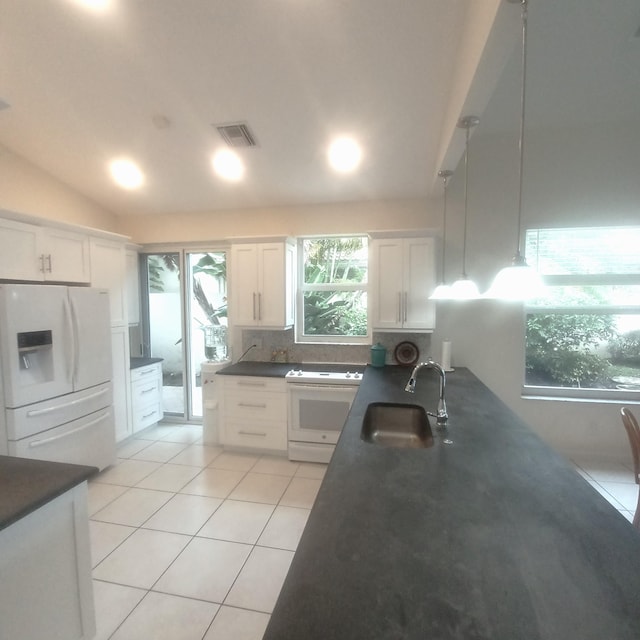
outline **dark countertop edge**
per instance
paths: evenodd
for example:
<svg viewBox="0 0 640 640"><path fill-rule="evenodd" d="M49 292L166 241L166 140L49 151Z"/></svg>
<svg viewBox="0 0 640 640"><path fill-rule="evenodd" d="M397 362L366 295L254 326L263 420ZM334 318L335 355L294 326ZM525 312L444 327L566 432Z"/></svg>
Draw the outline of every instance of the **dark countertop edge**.
<svg viewBox="0 0 640 640"><path fill-rule="evenodd" d="M7 456L0 456L0 530L6 528L86 480L99 471L95 467Z"/></svg>
<svg viewBox="0 0 640 640"><path fill-rule="evenodd" d="M130 368L131 370L139 368L160 362L164 360L163 358L155 357L130 357Z"/></svg>
<svg viewBox="0 0 640 640"><path fill-rule="evenodd" d="M230 365L217 372L218 375L231 375L265 377L274 377L278 378L283 377L292 369L314 370L319 370L333 372L364 372L367 365L350 363L300 363L292 362L286 363L255 361L241 361Z"/></svg>

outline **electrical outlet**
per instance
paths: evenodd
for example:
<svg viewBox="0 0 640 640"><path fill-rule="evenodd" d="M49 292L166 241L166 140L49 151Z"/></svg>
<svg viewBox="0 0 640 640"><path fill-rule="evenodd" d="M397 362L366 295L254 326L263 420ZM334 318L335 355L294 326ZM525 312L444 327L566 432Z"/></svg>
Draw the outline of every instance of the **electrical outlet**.
<svg viewBox="0 0 640 640"><path fill-rule="evenodd" d="M253 341L253 343L257 349L262 349L263 347L263 343L262 338L254 338Z"/></svg>

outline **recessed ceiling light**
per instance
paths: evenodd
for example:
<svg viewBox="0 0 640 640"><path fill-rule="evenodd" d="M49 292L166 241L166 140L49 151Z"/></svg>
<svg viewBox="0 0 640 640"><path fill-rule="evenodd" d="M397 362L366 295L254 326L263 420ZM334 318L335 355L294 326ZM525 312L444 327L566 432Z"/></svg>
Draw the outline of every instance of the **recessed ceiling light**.
<svg viewBox="0 0 640 640"><path fill-rule="evenodd" d="M109 167L112 177L118 185L125 189L131 190L139 188L144 182L144 175L136 163L128 159L116 159L110 163Z"/></svg>
<svg viewBox="0 0 640 640"><path fill-rule="evenodd" d="M362 151L360 145L351 137L344 136L337 138L330 144L328 152L328 160L331 167L336 171L342 173L346 173L354 171L360 164L362 156Z"/></svg>
<svg viewBox="0 0 640 640"><path fill-rule="evenodd" d="M113 0L72 0L77 4L87 9L99 12L106 11L112 6Z"/></svg>
<svg viewBox="0 0 640 640"><path fill-rule="evenodd" d="M243 178L245 170L244 164L238 154L229 149L219 149L214 155L212 161L213 168L217 175L226 180L236 182Z"/></svg>

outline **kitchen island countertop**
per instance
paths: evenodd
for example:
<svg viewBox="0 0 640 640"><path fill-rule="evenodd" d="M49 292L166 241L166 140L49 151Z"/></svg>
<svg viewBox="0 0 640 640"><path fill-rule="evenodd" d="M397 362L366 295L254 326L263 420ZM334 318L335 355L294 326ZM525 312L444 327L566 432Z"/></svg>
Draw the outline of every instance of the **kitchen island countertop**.
<svg viewBox="0 0 640 640"><path fill-rule="evenodd" d="M0 456L0 531L82 482L98 471L97 468L86 466L21 458L9 456Z"/></svg>
<svg viewBox="0 0 640 640"><path fill-rule="evenodd" d="M447 375L447 401L450 418L446 434L454 443L444 444L444 433L434 427L435 445L428 449L400 450L369 444L360 439L361 422L369 402L416 403L435 410L439 382L434 371L420 372L415 397L402 391L411 371L403 367L368 368L315 503L263 640L394 640L401 639L520 640L636 640L640 635L640 533L469 371L461 368Z"/></svg>

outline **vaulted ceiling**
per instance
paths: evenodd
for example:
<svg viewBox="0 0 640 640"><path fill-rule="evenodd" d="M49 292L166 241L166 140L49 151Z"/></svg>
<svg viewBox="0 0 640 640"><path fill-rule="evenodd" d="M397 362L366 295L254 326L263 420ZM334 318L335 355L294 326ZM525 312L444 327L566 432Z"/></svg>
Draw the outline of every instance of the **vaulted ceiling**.
<svg viewBox="0 0 640 640"><path fill-rule="evenodd" d="M437 184L437 169L458 159L462 139L454 124L466 110L483 110L501 76L517 78L517 65L506 63L518 40L519 6L499 0L113 0L104 11L90 11L77 0L0 0L0 143L116 214L153 214L333 202L428 197ZM639 91L622 94L620 75L638 81L638 41L634 34L640 21L637 0L603 3L599 0L530 0L530 30L545 35L536 40L531 34L530 73L546 79L546 86L536 97L540 122L557 117L588 119L587 106L597 102L601 112L608 110L606 95L619 90L618 111L627 116ZM257 139L257 147L237 150L246 166L245 181L227 184L212 173L211 155L225 144L214 125L245 121ZM349 175L335 175L326 164L326 149L332 136L347 133L358 139L364 149L361 169ZM139 163L147 179L139 191L123 191L112 182L106 166L114 156L128 156ZM503 82L504 101L494 111L492 127L497 128L514 113L512 88ZM597 76L606 76L602 89L583 89Z"/></svg>

